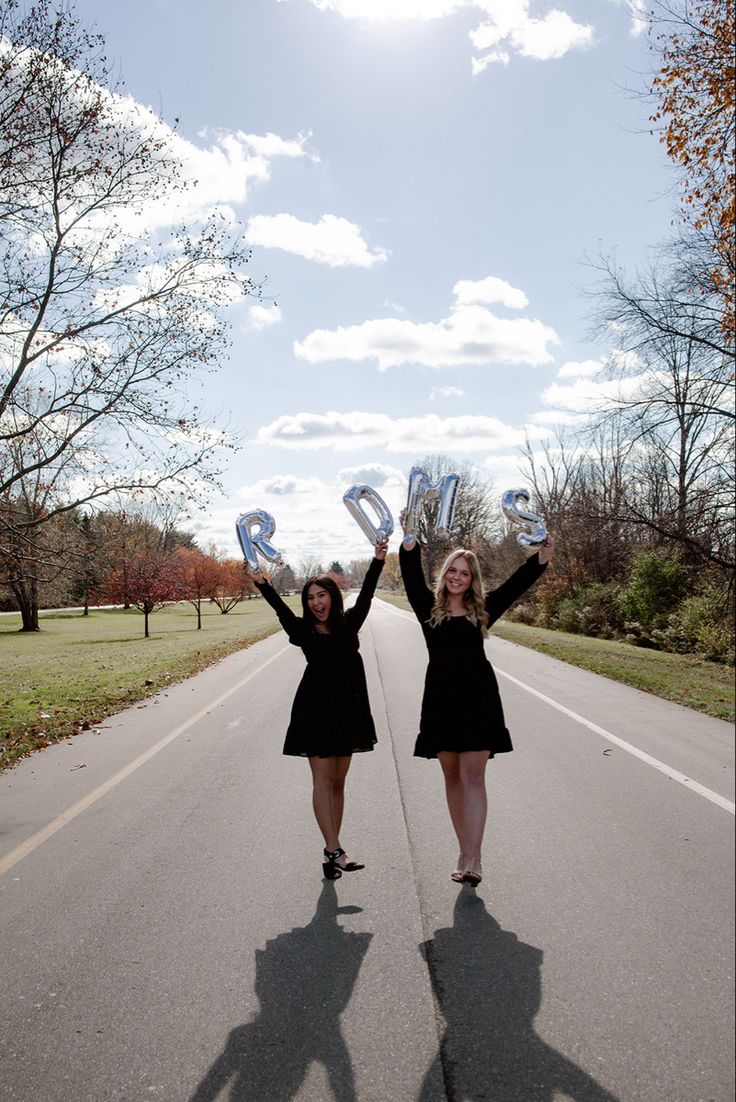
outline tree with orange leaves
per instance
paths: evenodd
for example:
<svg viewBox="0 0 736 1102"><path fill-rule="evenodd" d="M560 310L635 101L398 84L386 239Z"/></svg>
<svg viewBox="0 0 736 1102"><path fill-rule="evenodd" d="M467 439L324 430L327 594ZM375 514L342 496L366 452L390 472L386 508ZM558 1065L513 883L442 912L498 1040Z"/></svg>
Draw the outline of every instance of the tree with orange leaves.
<svg viewBox="0 0 736 1102"><path fill-rule="evenodd" d="M723 331L731 341L736 333L734 321L734 232L736 225L735 117L734 18L735 0L656 0L650 14L653 49L659 54L660 66L650 88L658 104L651 121L661 125L661 138L669 156L682 171L682 209L686 222L709 243L713 259L708 271L710 289L723 299Z"/></svg>

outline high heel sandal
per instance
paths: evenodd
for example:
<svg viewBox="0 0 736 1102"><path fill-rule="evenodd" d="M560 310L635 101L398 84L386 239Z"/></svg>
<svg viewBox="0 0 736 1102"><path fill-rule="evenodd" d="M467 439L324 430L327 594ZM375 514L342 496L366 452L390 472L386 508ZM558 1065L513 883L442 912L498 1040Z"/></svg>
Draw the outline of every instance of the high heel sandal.
<svg viewBox="0 0 736 1102"><path fill-rule="evenodd" d="M450 879L456 883L463 883L465 873L464 870L466 865L465 856L462 852L459 855L456 869L450 874Z"/></svg>
<svg viewBox="0 0 736 1102"><path fill-rule="evenodd" d="M327 849L324 849L324 853L328 860L322 863L323 874L326 880L334 880L339 879L342 875L342 871L339 866L335 864L331 857L332 856Z"/></svg>
<svg viewBox="0 0 736 1102"><path fill-rule="evenodd" d="M471 859L462 876L463 882L468 883L472 886L477 886L482 880L482 868L480 859Z"/></svg>
<svg viewBox="0 0 736 1102"><path fill-rule="evenodd" d="M346 855L346 851L339 847L333 851L329 851L325 848L323 852L327 860L323 865L324 874L327 879L337 879L345 872L359 871L365 868L364 864L351 860L342 865L337 862L339 858Z"/></svg>

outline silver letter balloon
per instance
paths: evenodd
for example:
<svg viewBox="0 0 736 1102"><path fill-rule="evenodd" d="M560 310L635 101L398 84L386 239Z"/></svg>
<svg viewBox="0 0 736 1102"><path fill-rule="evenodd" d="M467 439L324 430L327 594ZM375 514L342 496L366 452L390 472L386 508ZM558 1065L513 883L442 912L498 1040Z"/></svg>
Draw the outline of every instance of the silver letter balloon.
<svg viewBox="0 0 736 1102"><path fill-rule="evenodd" d="M392 515L387 505L376 491L368 485L360 484L351 487L343 496L343 501L351 515L356 521L370 542L374 546L381 540L390 536L394 527ZM364 503L372 507L379 523L375 525L363 507Z"/></svg>
<svg viewBox="0 0 736 1102"><path fill-rule="evenodd" d="M521 502L525 507L530 501L529 491L524 488L506 490L503 494L501 502L502 510L507 519L516 527L522 526L525 530L520 532L516 536L518 544L527 549L540 547L547 537L547 530L543 520L538 516L519 506Z"/></svg>
<svg viewBox="0 0 736 1102"><path fill-rule="evenodd" d="M260 568L257 556L258 551L267 562L280 563L281 555L268 541L273 536L276 527L274 519L267 511L259 509L254 509L239 516L236 522L236 532L248 569L252 573L258 572Z"/></svg>
<svg viewBox="0 0 736 1102"><path fill-rule="evenodd" d="M407 502L404 520L404 541L410 541L415 534L421 508L424 500L439 499L439 506L436 527L437 534L442 537L447 537L451 534L459 484L459 476L454 472L446 474L435 483L431 482L425 472L419 466L410 469Z"/></svg>

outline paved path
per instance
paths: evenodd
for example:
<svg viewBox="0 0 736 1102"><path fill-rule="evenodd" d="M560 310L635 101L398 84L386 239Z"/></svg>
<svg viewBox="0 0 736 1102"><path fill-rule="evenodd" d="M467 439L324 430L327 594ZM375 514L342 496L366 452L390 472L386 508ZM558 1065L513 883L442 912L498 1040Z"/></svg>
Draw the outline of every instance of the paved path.
<svg viewBox="0 0 736 1102"><path fill-rule="evenodd" d="M0 1098L37 1102L280 1100L382 1102L588 1100L660 1102L731 1102L733 1095L733 737L731 727L502 641L490 641L516 749L489 766L490 817L481 887L459 889L448 881L455 855L437 764L412 758L425 656L419 628L408 614L377 601L361 636L380 744L373 754L356 756L349 779L345 842L369 867L332 885L320 880L320 844L311 815L307 764L281 756L283 732L303 660L280 633L84 734L33 756L0 778L0 903L3 937L0 995Z"/></svg>

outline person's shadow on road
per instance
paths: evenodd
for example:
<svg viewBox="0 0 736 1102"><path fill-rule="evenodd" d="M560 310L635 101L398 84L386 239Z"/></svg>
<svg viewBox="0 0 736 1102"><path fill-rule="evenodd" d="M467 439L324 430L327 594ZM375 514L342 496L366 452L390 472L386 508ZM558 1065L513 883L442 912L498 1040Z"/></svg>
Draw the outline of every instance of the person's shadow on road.
<svg viewBox="0 0 736 1102"><path fill-rule="evenodd" d="M419 1102L436 1102L437 1075L443 1073L447 1098L470 1102L551 1102L563 1096L575 1102L618 1102L614 1095L562 1054L550 1047L535 1032L532 1024L541 1004L541 970L543 951L520 941L513 932L504 930L486 910L483 900L470 887L461 889L455 905L453 927L440 929L420 947L428 964L435 995L447 1027L437 1060L427 1071Z"/></svg>
<svg viewBox="0 0 736 1102"><path fill-rule="evenodd" d="M261 1009L255 1020L231 1030L223 1049L191 1097L190 1102L212 1102L230 1082L229 1102L285 1102L295 1096L313 1060L323 1064L336 1102L355 1102L356 1096L352 1063L341 1029L340 1015L347 1005L372 936L371 932L347 932L337 922L338 915L361 912L359 906L338 906L334 883L325 881L314 917L307 926L295 928L266 943L265 949L256 950L255 990Z"/></svg>

